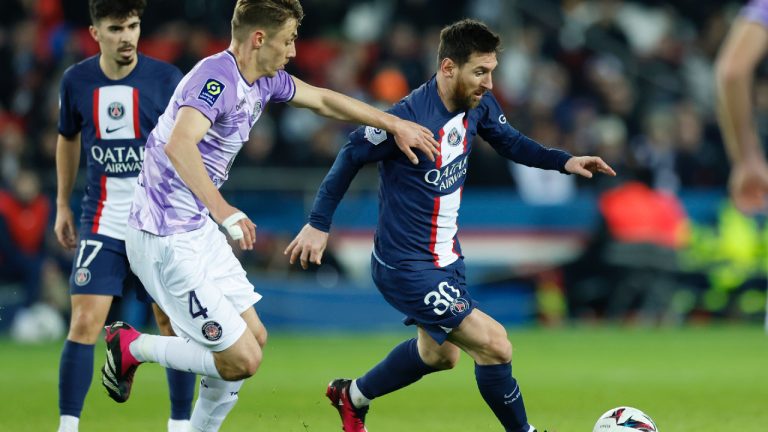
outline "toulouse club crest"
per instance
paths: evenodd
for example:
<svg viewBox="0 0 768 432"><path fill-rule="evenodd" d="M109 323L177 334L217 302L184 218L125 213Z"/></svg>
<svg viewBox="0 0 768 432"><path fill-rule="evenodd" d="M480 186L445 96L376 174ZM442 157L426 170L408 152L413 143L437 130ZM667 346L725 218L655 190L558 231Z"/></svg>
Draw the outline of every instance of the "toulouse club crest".
<svg viewBox="0 0 768 432"><path fill-rule="evenodd" d="M218 322L214 321L208 321L203 324L202 329L202 333L205 338L210 341L216 341L220 339L222 335L222 327Z"/></svg>

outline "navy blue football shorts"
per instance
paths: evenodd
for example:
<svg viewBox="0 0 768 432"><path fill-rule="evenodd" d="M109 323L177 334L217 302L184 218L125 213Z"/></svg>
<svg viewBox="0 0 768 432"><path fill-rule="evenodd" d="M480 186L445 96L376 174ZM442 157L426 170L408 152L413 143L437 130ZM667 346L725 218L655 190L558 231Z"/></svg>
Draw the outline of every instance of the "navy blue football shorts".
<svg viewBox="0 0 768 432"><path fill-rule="evenodd" d="M132 273L126 253L124 241L102 235L89 232L81 232L73 261L71 274L69 280L71 295L81 294L104 295L122 297L125 290L133 288L138 299L146 303L152 303L152 300L137 277Z"/></svg>
<svg viewBox="0 0 768 432"><path fill-rule="evenodd" d="M460 325L463 320L477 305L466 289L464 261L459 260L443 268L436 268L416 271L395 269L372 256L371 263L373 280L387 302L407 317L402 321L407 325L417 325L422 327L439 345L446 341L449 333Z"/></svg>

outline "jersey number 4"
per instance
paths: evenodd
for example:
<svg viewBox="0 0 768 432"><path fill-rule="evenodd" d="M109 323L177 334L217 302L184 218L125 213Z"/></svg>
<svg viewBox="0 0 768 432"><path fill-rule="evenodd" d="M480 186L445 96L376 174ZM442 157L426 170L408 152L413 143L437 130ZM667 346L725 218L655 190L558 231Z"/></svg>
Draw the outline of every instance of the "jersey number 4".
<svg viewBox="0 0 768 432"><path fill-rule="evenodd" d="M188 300L189 302L189 313L193 319L201 316L204 318L208 318L207 313L208 309L202 306L194 290L189 292Z"/></svg>

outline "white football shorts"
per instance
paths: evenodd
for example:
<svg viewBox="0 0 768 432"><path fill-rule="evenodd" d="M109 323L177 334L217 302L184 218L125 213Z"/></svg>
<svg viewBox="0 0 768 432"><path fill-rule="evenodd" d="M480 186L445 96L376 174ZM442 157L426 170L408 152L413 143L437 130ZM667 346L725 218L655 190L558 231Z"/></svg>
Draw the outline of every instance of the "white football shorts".
<svg viewBox="0 0 768 432"><path fill-rule="evenodd" d="M166 236L159 236L129 227L126 234L126 249L131 269L139 278L147 291L169 317L177 335L188 338L215 352L223 351L234 344L248 327L240 315L263 297L254 291L253 285L248 281L245 271L233 252L224 234L220 232L215 222L208 218L204 226L194 231Z"/></svg>

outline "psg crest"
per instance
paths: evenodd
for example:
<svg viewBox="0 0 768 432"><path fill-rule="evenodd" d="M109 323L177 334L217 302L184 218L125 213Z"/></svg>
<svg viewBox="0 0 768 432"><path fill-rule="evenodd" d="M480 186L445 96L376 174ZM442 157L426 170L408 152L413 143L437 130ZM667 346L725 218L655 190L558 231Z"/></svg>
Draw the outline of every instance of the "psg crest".
<svg viewBox="0 0 768 432"><path fill-rule="evenodd" d="M210 341L216 341L220 339L222 335L222 327L218 322L214 321L208 321L203 324L202 329L202 333L205 338Z"/></svg>
<svg viewBox="0 0 768 432"><path fill-rule="evenodd" d="M125 111L125 107L119 102L113 102L107 107L107 112L109 117L114 120L118 120L124 117Z"/></svg>
<svg viewBox="0 0 768 432"><path fill-rule="evenodd" d="M451 304L450 309L451 313L455 315L459 315L465 312L469 309L469 303L467 300L460 297L458 298Z"/></svg>
<svg viewBox="0 0 768 432"><path fill-rule="evenodd" d="M89 283L91 279L91 274L88 268L82 267L77 269L73 277L75 284L79 286L83 286Z"/></svg>

